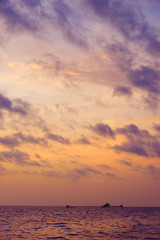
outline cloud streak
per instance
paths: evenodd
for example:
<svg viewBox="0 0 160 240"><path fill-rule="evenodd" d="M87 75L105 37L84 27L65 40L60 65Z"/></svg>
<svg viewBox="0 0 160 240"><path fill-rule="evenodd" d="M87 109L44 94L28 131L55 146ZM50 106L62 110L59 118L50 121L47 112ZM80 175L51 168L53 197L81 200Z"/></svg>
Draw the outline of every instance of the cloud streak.
<svg viewBox="0 0 160 240"><path fill-rule="evenodd" d="M156 30L153 29L147 21L139 6L136 6L136 5L132 3L128 3L128 1L112 0L87 0L86 2L91 8L97 16L109 22L128 40L134 41L138 41L141 43L145 43L147 51L154 55L159 55L160 53L160 42L156 34Z"/></svg>
<svg viewBox="0 0 160 240"><path fill-rule="evenodd" d="M63 144L67 144L67 145L71 144L69 139L67 138L62 137L61 135L57 135L52 133L48 133L47 136L47 138L53 141L59 142L59 143Z"/></svg>
<svg viewBox="0 0 160 240"><path fill-rule="evenodd" d="M0 162L5 162L14 163L21 166L35 166L40 167L41 165L41 164L35 161L30 161L30 155L28 153L17 150L13 150L15 151L6 151L0 152Z"/></svg>

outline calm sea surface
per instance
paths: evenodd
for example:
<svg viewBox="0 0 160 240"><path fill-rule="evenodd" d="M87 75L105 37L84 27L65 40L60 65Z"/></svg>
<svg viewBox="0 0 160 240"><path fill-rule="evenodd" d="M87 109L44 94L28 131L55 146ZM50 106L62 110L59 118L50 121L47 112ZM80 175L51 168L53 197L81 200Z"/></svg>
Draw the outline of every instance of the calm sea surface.
<svg viewBox="0 0 160 240"><path fill-rule="evenodd" d="M86 207L75 207L71 208L59 207L0 207L0 240L35 239L62 239L66 240L75 239L105 239L133 239L155 239L160 240L160 208L131 208L127 207L121 208L114 207L114 208Z"/></svg>

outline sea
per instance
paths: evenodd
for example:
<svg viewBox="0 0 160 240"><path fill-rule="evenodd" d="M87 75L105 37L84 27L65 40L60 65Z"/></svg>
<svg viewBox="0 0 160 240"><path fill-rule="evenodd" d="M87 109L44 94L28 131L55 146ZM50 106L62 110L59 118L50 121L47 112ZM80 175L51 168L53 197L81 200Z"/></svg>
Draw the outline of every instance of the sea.
<svg viewBox="0 0 160 240"><path fill-rule="evenodd" d="M52 239L62 239L67 240L74 239L76 240L81 239L85 240L90 239L96 240L100 239L104 240L129 239L127 240L139 239L152 240L150 239L160 240L160 208L154 207L113 207L109 208L93 207L44 207L0 206L0 240L12 240L25 239L29 240Z"/></svg>

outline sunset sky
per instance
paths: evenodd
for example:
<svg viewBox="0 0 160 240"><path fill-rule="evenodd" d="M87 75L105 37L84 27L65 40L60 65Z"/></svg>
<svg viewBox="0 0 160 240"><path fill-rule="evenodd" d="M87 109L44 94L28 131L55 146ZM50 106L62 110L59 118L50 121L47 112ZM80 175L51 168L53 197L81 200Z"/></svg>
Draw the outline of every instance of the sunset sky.
<svg viewBox="0 0 160 240"><path fill-rule="evenodd" d="M108 202L112 205L139 206L160 206L160 60L160 0L32 0L0 0L0 100L0 205L102 205Z"/></svg>

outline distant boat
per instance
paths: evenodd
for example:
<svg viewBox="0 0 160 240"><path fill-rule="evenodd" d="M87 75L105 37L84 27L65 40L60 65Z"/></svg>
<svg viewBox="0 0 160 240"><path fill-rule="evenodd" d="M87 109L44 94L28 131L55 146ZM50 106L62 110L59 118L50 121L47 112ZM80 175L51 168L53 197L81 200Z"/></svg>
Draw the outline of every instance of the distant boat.
<svg viewBox="0 0 160 240"><path fill-rule="evenodd" d="M123 205L122 204L118 206L111 206L114 207L121 207L122 209Z"/></svg>
<svg viewBox="0 0 160 240"><path fill-rule="evenodd" d="M68 205L64 206L67 208L72 208L72 206Z"/></svg>
<svg viewBox="0 0 160 240"><path fill-rule="evenodd" d="M108 203L107 203L102 206L100 207L103 208L107 208L112 206Z"/></svg>
<svg viewBox="0 0 160 240"><path fill-rule="evenodd" d="M100 207L103 208L107 208L110 207L108 208L113 207L118 207L123 208L123 205L122 204L118 206L112 206L108 203L107 203L102 206Z"/></svg>

